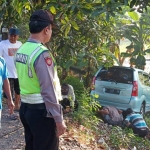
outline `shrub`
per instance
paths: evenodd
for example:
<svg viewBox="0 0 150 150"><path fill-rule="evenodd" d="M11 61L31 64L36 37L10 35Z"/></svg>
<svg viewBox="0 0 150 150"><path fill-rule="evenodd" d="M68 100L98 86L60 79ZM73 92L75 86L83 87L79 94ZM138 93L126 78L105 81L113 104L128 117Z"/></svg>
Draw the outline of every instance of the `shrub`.
<svg viewBox="0 0 150 150"><path fill-rule="evenodd" d="M79 108L78 111L76 111L74 112L72 117L73 117L74 120L79 122L79 124L83 125L91 129L96 129L97 126L99 121L99 117L98 119L96 115L97 113L97 111L100 106L98 102L93 99L92 100L88 92L84 92L78 100L79 104Z"/></svg>

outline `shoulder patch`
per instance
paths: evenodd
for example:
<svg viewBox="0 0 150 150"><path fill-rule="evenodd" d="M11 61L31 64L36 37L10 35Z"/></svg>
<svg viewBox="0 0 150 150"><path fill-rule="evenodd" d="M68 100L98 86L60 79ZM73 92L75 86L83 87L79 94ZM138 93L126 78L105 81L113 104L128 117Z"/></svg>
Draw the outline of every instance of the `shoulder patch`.
<svg viewBox="0 0 150 150"><path fill-rule="evenodd" d="M48 57L46 57L44 58L47 65L50 66L51 66L52 62L52 58Z"/></svg>

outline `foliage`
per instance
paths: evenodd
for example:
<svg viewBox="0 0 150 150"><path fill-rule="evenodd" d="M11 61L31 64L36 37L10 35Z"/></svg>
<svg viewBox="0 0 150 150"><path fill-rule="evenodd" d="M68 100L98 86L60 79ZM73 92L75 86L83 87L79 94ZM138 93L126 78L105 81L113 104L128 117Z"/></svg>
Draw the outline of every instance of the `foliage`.
<svg viewBox="0 0 150 150"><path fill-rule="evenodd" d="M90 18L89 16L85 16L84 19L77 18L79 14L73 16L73 19L70 15L68 19L65 14L64 18L67 18L68 22L64 24L61 25L61 21L60 23L61 27L60 28L61 32L56 36L55 36L53 40L50 44L51 44L51 48L57 53L56 59L58 64L63 68L69 69L71 65L72 66L75 66L80 69L85 71L84 78L86 78L86 86L88 87L90 79L90 78L95 72L100 65L104 65L103 56L105 56L107 60L111 60L106 62L108 63L106 64L112 64L113 60L112 55L108 55L109 53L109 48L105 46L105 42L110 36L111 26L111 22L106 22L103 15L95 19ZM67 24L70 24L71 28L66 38L65 35ZM72 20L75 21L78 25L78 30L75 30L71 24L72 24ZM99 20L100 20L104 23L102 25ZM63 21L63 16L62 19Z"/></svg>
<svg viewBox="0 0 150 150"><path fill-rule="evenodd" d="M87 91L86 93L85 91L85 93L81 95L81 98L80 96L78 100L79 102L79 107L78 111L75 111L72 115L72 116L74 120L79 122L79 124L84 125L84 126L94 130L96 130L96 128L98 124L99 120L96 116L96 111L97 113L98 108L100 108L100 106L98 102L93 99L92 100L90 96Z"/></svg>
<svg viewBox="0 0 150 150"><path fill-rule="evenodd" d="M41 8L48 9L53 13L55 17L55 21L57 22L58 28L53 30L53 37L50 43L50 47L53 54L55 54L57 62L62 68L62 70L69 70L70 66L75 66L82 70L86 70L86 74L84 76L86 79L86 86L88 87L90 83L90 78L94 75L95 71L100 65L104 65L103 58L105 54L106 60L111 60L112 61L107 61L107 65L110 64L112 65L113 60L113 56L111 55L108 56L107 53L109 53L109 49L104 45L110 35L113 36L111 32L112 30L111 26L113 22L107 22L105 18L105 14L104 13L99 16L92 16L91 13L93 13L95 8L102 4L95 2L91 1L71 1L71 3L65 0L60 2L54 1L56 0L50 1L37 1L39 2L33 1L22 1L21 4L18 0L14 0L12 4L10 4L14 6L14 11L12 14L16 12L19 13L18 18L20 15L24 25L24 20L28 23L29 16L33 10ZM25 41L24 37L29 33L23 31L22 24L20 28L25 34L21 35L21 41ZM8 21L10 16L7 16ZM17 6L20 5L19 9ZM19 10L23 10L23 12ZM5 8L9 9L8 7ZM22 36L23 35L23 39Z"/></svg>
<svg viewBox="0 0 150 150"><path fill-rule="evenodd" d="M149 150L150 148L150 144L148 139L141 138L137 136L134 135L132 130L127 128L122 129L121 127L116 126L112 126L105 124L101 121L99 122L100 119L96 117L96 111L99 109L100 105L96 101L92 100L88 94L83 94L79 101L80 102L79 109L77 112L72 113L72 117L74 121L77 121L82 125L93 130L100 138L104 138L105 143L102 143L102 145L110 147L110 149L120 150L121 149L131 149L135 147L138 149L136 150ZM147 120L149 120L148 117ZM86 122L85 120L86 117Z"/></svg>
<svg viewBox="0 0 150 150"><path fill-rule="evenodd" d="M26 12L26 6L30 3L28 2L24 3L23 1L11 0L1 0L0 3L1 8L0 9L0 22L4 25L2 26L7 26L9 28L14 25L17 25L21 23L21 21L22 21L29 15Z"/></svg>
<svg viewBox="0 0 150 150"><path fill-rule="evenodd" d="M150 116L150 112L147 112L144 116L144 118L148 127L150 128L150 118L149 120Z"/></svg>
<svg viewBox="0 0 150 150"><path fill-rule="evenodd" d="M79 1L77 0L60 0L62 1L56 0L8 0L1 0L0 5L1 5L0 14L1 17L5 23L9 23L8 21L15 23L16 23L22 20L24 16L31 12L33 10L38 9L44 7L49 8L55 15L58 9L62 9L62 13L66 13L71 12L72 14L76 14L80 11L84 13L85 14L89 14L92 16L98 16L105 12L106 15L106 20L108 20L112 16L114 17L116 12L119 13L123 11L122 6L129 6L131 9L131 11L137 9L137 11L141 13L145 10L147 10L147 8L150 4L149 0L142 0L138 1L134 0L101 0L103 1L95 0L96 1L88 0ZM77 26L75 22L74 21L73 25L77 30ZM70 28L68 25L68 29Z"/></svg>
<svg viewBox="0 0 150 150"><path fill-rule="evenodd" d="M50 47L54 55L55 53L57 62L62 68L62 70L68 71L71 66L75 66L82 70L86 70L84 77L86 81L86 87L88 87L90 83L90 80L94 73L97 68L101 65L112 65L112 59L116 59L118 49L115 50L115 55L109 53L108 47L106 47L106 43L116 36L114 30L114 22L112 17L115 17L117 13L121 14L124 13L124 6L129 6L132 8L139 5L138 11L145 9L148 3L147 1L140 1L138 2L134 0L105 0L99 1L85 0L81 1L75 0L64 0L60 1L54 0L46 0L30 1L26 0L22 1L16 0L11 1L9 0L2 0L2 8L0 11L6 20L3 20L4 24L9 22L9 24L19 23L24 20L28 20L31 12L37 9L42 8L50 10L54 15L59 29L55 29L53 33L53 38L50 43ZM107 60L111 60L111 61L105 61L104 63L103 56L104 54ZM9 14L6 12L10 12Z"/></svg>
<svg viewBox="0 0 150 150"><path fill-rule="evenodd" d="M84 87L83 82L80 82L79 78L71 76L68 76L64 81L63 79L62 83L66 83L72 85L73 86L76 98L77 99L79 99L81 96L85 91Z"/></svg>
<svg viewBox="0 0 150 150"><path fill-rule="evenodd" d="M29 34L28 28L28 24L26 22L28 21L24 20L21 24L18 25L19 32L20 32L19 36L19 40L23 43L25 43L26 42L28 38L30 33Z"/></svg>
<svg viewBox="0 0 150 150"><path fill-rule="evenodd" d="M130 19L130 23L127 24L122 26L121 29L123 33L123 36L130 40L131 41L131 45L130 45L126 48L130 51L120 54L124 57L130 57L130 62L131 66L134 65L136 66L136 68L144 69L145 63L146 65L146 60L144 56L148 53L149 53L149 49L147 49L145 48L145 44L148 44L149 46L149 37L150 30L149 15L148 13L144 13L140 16L135 12L132 12L128 13L128 19Z"/></svg>
<svg viewBox="0 0 150 150"><path fill-rule="evenodd" d="M137 149L138 150L142 150L142 149L146 150L150 149L150 144L148 140L146 139L144 139L134 135L132 130L127 129L123 129L123 130L119 127L113 127L110 131L109 142L108 140L109 144L107 145L112 145L112 148L116 149L125 148L129 148L129 149L134 147L134 145Z"/></svg>

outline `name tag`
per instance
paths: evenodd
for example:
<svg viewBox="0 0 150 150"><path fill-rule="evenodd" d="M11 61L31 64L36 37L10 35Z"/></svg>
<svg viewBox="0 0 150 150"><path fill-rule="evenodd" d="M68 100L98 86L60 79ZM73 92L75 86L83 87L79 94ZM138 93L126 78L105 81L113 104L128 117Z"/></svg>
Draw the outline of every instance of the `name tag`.
<svg viewBox="0 0 150 150"><path fill-rule="evenodd" d="M28 55L24 54L17 53L15 58L16 62L20 62L21 63L26 64L28 59Z"/></svg>

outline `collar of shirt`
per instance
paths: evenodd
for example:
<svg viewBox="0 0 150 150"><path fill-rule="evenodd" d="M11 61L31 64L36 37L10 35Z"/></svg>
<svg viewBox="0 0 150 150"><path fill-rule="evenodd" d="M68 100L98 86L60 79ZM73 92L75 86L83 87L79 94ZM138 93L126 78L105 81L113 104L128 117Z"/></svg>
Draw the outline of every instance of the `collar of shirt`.
<svg viewBox="0 0 150 150"><path fill-rule="evenodd" d="M37 40L32 38L28 38L27 42L28 40L28 42L41 43L41 42Z"/></svg>

